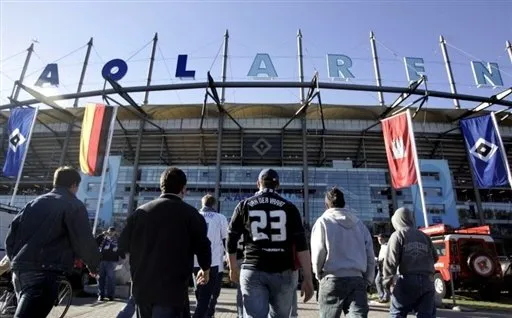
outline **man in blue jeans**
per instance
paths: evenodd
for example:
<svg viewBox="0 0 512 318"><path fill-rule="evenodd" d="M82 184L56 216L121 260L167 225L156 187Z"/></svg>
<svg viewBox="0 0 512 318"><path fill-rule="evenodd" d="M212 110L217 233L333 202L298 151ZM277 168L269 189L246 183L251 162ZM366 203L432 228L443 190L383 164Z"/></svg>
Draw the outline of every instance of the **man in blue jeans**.
<svg viewBox="0 0 512 318"><path fill-rule="evenodd" d="M118 246L118 236L114 227L110 227L107 231L99 235L96 239L98 243L101 255L101 259L98 283L98 301L108 300L112 301L114 300L116 284L115 269L121 256Z"/></svg>
<svg viewBox="0 0 512 318"><path fill-rule="evenodd" d="M325 195L325 202L327 209L314 224L311 237L311 247L313 270L319 282L319 313L321 318L339 318L343 311L348 317L367 318L369 309L366 288L373 279L375 270L375 263L372 237L363 222L345 208L345 201L343 193L338 188L333 188Z"/></svg>
<svg viewBox="0 0 512 318"><path fill-rule="evenodd" d="M236 284L237 289L236 300L237 314L237 318L243 318L243 304L241 288L239 283ZM237 264L237 268L240 268L243 262L244 254L243 238L241 237L238 242L236 256Z"/></svg>
<svg viewBox="0 0 512 318"><path fill-rule="evenodd" d="M432 318L436 316L435 299L434 280L433 276L435 272L434 265L438 258L437 253L434 248L431 240L425 233L415 228L414 219L412 212L406 208L398 208L392 217L392 224L395 229L388 242L388 248L384 262L383 271L384 283L388 288L392 285L393 279L398 269L399 273L397 282L392 292L391 301L390 314L392 318L405 318L409 312L414 311L418 318Z"/></svg>
<svg viewBox="0 0 512 318"><path fill-rule="evenodd" d="M55 171L52 191L29 202L13 220L6 238L6 251L11 263L13 275L13 283L18 301L15 318L35 318L46 317L54 305L58 292L59 276L72 271L75 256L83 260L88 266L91 273L97 273L100 260L100 254L89 224L87 211L84 205L75 195L78 189L81 179L79 172L70 167L60 167Z"/></svg>
<svg viewBox="0 0 512 318"><path fill-rule="evenodd" d="M136 309L135 301L132 295L131 297L131 294L124 308L120 311L116 317L117 318L132 318L135 313Z"/></svg>
<svg viewBox="0 0 512 318"><path fill-rule="evenodd" d="M208 283L201 285L196 284L196 298L197 302L193 318L199 318L212 317L215 311L216 299L214 300L215 304L211 309L213 291L218 283L220 289L220 282L218 282L219 268L223 266L224 252L225 254L224 244L227 234L227 219L221 214L216 212L214 208L216 204L216 200L214 196L207 194L202 199L202 207L199 212L205 219L207 226L207 236L211 244L211 260L210 275L211 279ZM196 259L194 273L194 277L200 269Z"/></svg>
<svg viewBox="0 0 512 318"><path fill-rule="evenodd" d="M230 279L235 283L240 282L241 290L243 299L244 317L251 318L289 318L291 310L293 295L296 291L297 273L294 262L294 245L297 252L297 256L305 273L302 288L305 303L313 296L313 288L311 270L311 260L300 214L295 205L280 196L276 191L279 185L279 177L276 171L272 169L265 169L260 172L257 183L259 190L256 195L239 203L235 210L229 226L228 235L228 246L230 273ZM244 259L240 272L238 267L236 253L240 236L244 237Z"/></svg>
<svg viewBox="0 0 512 318"><path fill-rule="evenodd" d="M389 302L390 292L388 288L383 284L383 264L385 257L387 253L387 238L384 234L380 234L377 236L380 247L379 253L377 259L377 269L378 267L377 273L375 277L375 283L380 303L385 303Z"/></svg>

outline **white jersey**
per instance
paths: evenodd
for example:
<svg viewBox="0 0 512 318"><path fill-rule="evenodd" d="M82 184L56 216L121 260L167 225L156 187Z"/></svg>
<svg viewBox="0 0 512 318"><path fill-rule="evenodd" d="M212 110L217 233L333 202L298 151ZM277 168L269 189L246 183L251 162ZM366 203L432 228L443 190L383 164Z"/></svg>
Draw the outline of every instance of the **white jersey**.
<svg viewBox="0 0 512 318"><path fill-rule="evenodd" d="M378 257L378 261L383 261L385 259L388 247L386 242L386 244L381 245Z"/></svg>
<svg viewBox="0 0 512 318"><path fill-rule="evenodd" d="M219 266L219 271L223 271L224 248L223 244L223 240L227 239L227 231L228 225L227 220L225 216L219 213L211 211L205 212L201 210L200 214L204 217L207 224L208 231L207 236L211 243L211 249L212 259L211 266ZM199 267L197 262L197 258L195 255L194 260L194 266Z"/></svg>

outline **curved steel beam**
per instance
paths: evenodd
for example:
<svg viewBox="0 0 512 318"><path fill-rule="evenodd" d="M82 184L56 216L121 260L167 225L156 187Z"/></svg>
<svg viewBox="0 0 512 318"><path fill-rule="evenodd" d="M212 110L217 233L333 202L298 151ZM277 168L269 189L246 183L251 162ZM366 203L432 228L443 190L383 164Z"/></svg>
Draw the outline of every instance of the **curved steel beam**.
<svg viewBox="0 0 512 318"><path fill-rule="evenodd" d="M425 95L426 91L422 89L417 89L412 93L408 87L379 86L343 83L320 82L318 86L322 89L343 90L372 92L395 93L400 94L409 92L413 95ZM277 81L235 81L233 82L222 82L216 83L216 87L235 88L306 88L310 86L309 82ZM164 91L179 90L202 89L209 84L205 82L195 82L193 83L184 83L143 86L124 87L123 91L127 93L137 93L149 91ZM512 101L502 100L495 100L490 97L462 94L455 94L447 92L428 90L428 96L432 97L450 99L457 99L465 101L483 103L488 102L503 106L512 107ZM97 90L78 93L49 96L46 99L53 101L57 101L116 94L117 92L113 89ZM39 103L35 98L30 100L20 101L21 104L28 105ZM0 106L0 110L16 107L12 104L5 104Z"/></svg>

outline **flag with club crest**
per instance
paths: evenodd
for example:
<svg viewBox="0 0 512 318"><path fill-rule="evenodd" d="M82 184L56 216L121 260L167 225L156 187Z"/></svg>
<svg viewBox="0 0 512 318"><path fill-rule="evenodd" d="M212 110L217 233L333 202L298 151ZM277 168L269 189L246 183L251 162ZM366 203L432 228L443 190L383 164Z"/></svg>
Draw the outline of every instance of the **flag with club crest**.
<svg viewBox="0 0 512 318"><path fill-rule="evenodd" d="M393 116L392 116L381 121L384 141L391 179L393 188L398 189L404 188L418 183L419 173L419 164L417 155L412 122L409 110Z"/></svg>
<svg viewBox="0 0 512 318"><path fill-rule="evenodd" d="M505 150L494 113L490 113L482 116L459 120L460 128L463 136L466 149L468 151L469 165L478 188L485 189L500 187L510 187L512 184L512 179L507 159Z"/></svg>
<svg viewBox="0 0 512 318"><path fill-rule="evenodd" d="M29 137L33 128L34 121L34 117L37 116L37 108L24 108L20 107L12 110L8 122L8 127L7 131L8 135L8 146L5 161L3 168L3 176L13 177L17 176L21 167L22 167L25 153L28 149L29 145Z"/></svg>

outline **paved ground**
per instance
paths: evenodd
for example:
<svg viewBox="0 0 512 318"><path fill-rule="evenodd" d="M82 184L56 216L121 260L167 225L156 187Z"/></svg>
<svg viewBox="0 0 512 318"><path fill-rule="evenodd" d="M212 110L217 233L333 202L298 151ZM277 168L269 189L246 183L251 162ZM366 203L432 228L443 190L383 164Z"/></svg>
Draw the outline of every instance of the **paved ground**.
<svg viewBox="0 0 512 318"><path fill-rule="evenodd" d="M114 302L99 303L93 298L75 298L71 307L66 317L95 318L115 318L117 314L124 306L123 300L114 301ZM235 289L223 289L219 300L216 318L236 318L235 299ZM437 317L450 318L502 318L511 317L511 313L499 313L495 312L491 313L479 312L454 312L450 310L439 310ZM303 318L314 317L319 317L316 301L312 300L307 304L299 303L299 317ZM380 318L389 317L388 311L388 307L381 305L375 305L371 304L369 317L374 318ZM193 304L194 297L191 294L191 300Z"/></svg>

